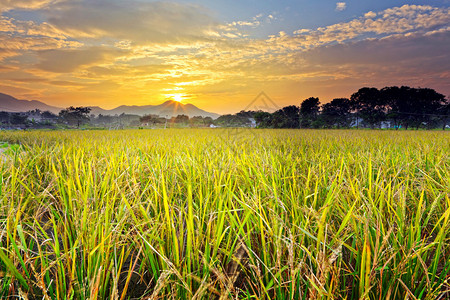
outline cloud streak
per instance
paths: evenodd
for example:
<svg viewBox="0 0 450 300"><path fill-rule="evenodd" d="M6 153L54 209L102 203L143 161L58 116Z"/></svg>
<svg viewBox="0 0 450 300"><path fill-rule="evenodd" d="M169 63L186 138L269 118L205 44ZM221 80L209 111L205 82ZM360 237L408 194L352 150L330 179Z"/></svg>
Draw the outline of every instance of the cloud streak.
<svg viewBox="0 0 450 300"><path fill-rule="evenodd" d="M346 2L337 2L336 5L336 11L342 11L346 9L347 7L347 6Z"/></svg>
<svg viewBox="0 0 450 300"><path fill-rule="evenodd" d="M61 2L40 11L47 17L49 22L63 31L68 35L77 38L90 38L94 39L110 38L120 40L126 40L138 45L153 43L188 42L207 39L218 24L213 19L207 10L197 5L158 1L154 2L144 2L132 0L123 1L115 0L81 0Z"/></svg>
<svg viewBox="0 0 450 300"><path fill-rule="evenodd" d="M14 9L24 9L31 10L41 8L53 3L57 2L57 0L0 0L0 11L6 11Z"/></svg>
<svg viewBox="0 0 450 300"><path fill-rule="evenodd" d="M72 72L83 66L89 66L113 59L118 56L125 54L125 51L103 47L92 47L84 49L66 49L44 50L37 53L40 60L36 67L42 70L58 73L67 73Z"/></svg>

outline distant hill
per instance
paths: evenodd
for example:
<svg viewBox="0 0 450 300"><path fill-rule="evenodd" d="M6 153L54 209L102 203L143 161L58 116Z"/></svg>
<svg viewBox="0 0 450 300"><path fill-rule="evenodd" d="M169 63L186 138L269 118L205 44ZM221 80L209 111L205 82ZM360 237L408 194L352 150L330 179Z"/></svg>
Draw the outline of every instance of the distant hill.
<svg viewBox="0 0 450 300"><path fill-rule="evenodd" d="M42 111L50 111L54 113L58 113L61 109L61 108L48 105L42 102L35 100L19 100L11 96L6 94L0 93L0 111L15 112L25 112L30 110L39 109Z"/></svg>
<svg viewBox="0 0 450 300"><path fill-rule="evenodd" d="M199 116L206 117L210 117L214 119L219 117L221 115L205 111L191 104L185 104L171 100L170 100L158 105L132 106L123 105L116 108L110 110L106 110L101 108L97 106L91 108L91 113L96 114L109 115L113 115L125 113L125 114L144 115L150 115L148 114L158 115L162 117L170 117L179 115L183 114L190 117Z"/></svg>
<svg viewBox="0 0 450 300"><path fill-rule="evenodd" d="M132 106L123 105L113 109L107 110L97 106L91 106L91 113L96 115L100 114L105 115L119 115L123 113L128 114L132 114L141 116L151 114L158 115L162 117L170 117L182 114L192 117L196 116L209 117L216 119L221 115L205 111L191 104L184 104L170 100L158 105ZM19 100L7 94L0 93L0 111L15 112L24 112L35 109L39 109L42 111L50 111L54 113L59 113L63 108L48 105L42 102L35 100Z"/></svg>

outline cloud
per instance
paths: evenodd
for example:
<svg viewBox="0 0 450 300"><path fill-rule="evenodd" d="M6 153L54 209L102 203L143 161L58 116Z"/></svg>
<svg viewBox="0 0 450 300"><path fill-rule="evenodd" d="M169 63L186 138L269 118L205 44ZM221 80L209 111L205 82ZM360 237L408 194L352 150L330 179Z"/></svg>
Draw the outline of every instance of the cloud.
<svg viewBox="0 0 450 300"><path fill-rule="evenodd" d="M348 22L338 23L324 27L320 27L314 30L302 29L295 31L293 36L272 36L268 41L273 47L305 50L331 43L340 43L358 39L363 39L368 37L379 38L393 34L405 34L422 31L423 32L441 27L447 27L450 22L450 8L438 8L430 6L410 5L403 5L405 6L391 8L378 13L368 12L362 17L354 19Z"/></svg>
<svg viewBox="0 0 450 300"><path fill-rule="evenodd" d="M13 9L30 9L30 10L44 7L52 3L57 2L56 0L0 0L0 11L5 11Z"/></svg>
<svg viewBox="0 0 450 300"><path fill-rule="evenodd" d="M377 15L375 12L371 11L370 11L365 14L364 15L365 18L367 19L371 19L376 17Z"/></svg>
<svg viewBox="0 0 450 300"><path fill-rule="evenodd" d="M299 73L311 71L329 75L336 80L343 78L355 80L359 84L365 82L382 87L386 85L405 85L434 87L444 92L450 90L450 61L447 56L450 51L450 34L441 32L431 35L423 35L418 33L406 36L398 35L378 40L370 39L344 44L330 45L316 48L300 54L295 60L301 60L305 63L297 69Z"/></svg>
<svg viewBox="0 0 450 300"><path fill-rule="evenodd" d="M11 34L15 36L23 36L30 37L43 36L52 38L65 39L66 37L63 32L58 29L50 24L46 22L37 23L32 21L22 21L7 17L3 16L0 16L0 32L5 32Z"/></svg>
<svg viewBox="0 0 450 300"><path fill-rule="evenodd" d="M261 23L261 22L257 20L254 20L250 21L236 21L229 24L232 26L239 26L243 27L246 26L255 28L259 26Z"/></svg>
<svg viewBox="0 0 450 300"><path fill-rule="evenodd" d="M82 87L86 86L86 83L75 82L71 81L57 80L53 80L55 81L50 81L49 84L57 86L70 87Z"/></svg>
<svg viewBox="0 0 450 300"><path fill-rule="evenodd" d="M84 49L64 49L46 50L38 52L38 56L40 61L36 66L38 68L45 71L60 73L67 73L72 72L84 66L88 66L108 61L113 61L117 57L126 53L120 50L103 47L91 47Z"/></svg>
<svg viewBox="0 0 450 300"><path fill-rule="evenodd" d="M237 31L240 27L247 27L256 28L264 24L265 23L270 23L275 20L278 19L273 15L276 13L270 14L266 16L262 13L255 16L250 20L244 21L235 21L228 24L227 25L229 30L233 31Z"/></svg>
<svg viewBox="0 0 450 300"><path fill-rule="evenodd" d="M336 5L336 11L341 11L345 10L347 6L346 3L347 2L337 2Z"/></svg>
<svg viewBox="0 0 450 300"><path fill-rule="evenodd" d="M35 51L55 49L67 47L78 47L81 45L79 42L62 40L49 37L41 36L11 36L10 34L0 33L0 45L1 49L7 52L17 55L26 51Z"/></svg>
<svg viewBox="0 0 450 300"><path fill-rule="evenodd" d="M39 23L31 21L19 21L9 17L0 16L0 61L4 62L5 58L13 57L22 55L28 52L35 51L48 50L62 48L76 48L81 46L81 43L67 37L59 30L55 27L45 22Z"/></svg>
<svg viewBox="0 0 450 300"><path fill-rule="evenodd" d="M382 66L396 68L401 64L412 68L426 61L431 65L428 66L422 65L424 71L430 69L434 69L440 65L439 70L443 68L450 69L450 61L443 59L446 53L450 53L450 35L447 33L437 33L433 35L427 35L415 34L406 36L402 35L398 35L380 39L369 39L345 44L329 45L312 49L300 55L306 61L310 64L334 66L345 65L360 65L369 67L370 65L382 67Z"/></svg>
<svg viewBox="0 0 450 300"><path fill-rule="evenodd" d="M42 10L41 13L45 15L49 23L57 27L70 36L76 38L85 38L129 40L138 45L154 43L166 43L183 42L207 39L219 24L212 19L209 11L198 5L163 1L147 2L132 0L125 1L115 0L80 0L74 1L60 2Z"/></svg>

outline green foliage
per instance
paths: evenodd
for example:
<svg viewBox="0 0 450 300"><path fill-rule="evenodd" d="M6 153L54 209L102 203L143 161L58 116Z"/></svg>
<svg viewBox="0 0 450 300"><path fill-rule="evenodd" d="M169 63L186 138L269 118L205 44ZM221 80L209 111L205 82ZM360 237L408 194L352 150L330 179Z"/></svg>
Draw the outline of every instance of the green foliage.
<svg viewBox="0 0 450 300"><path fill-rule="evenodd" d="M231 136L222 131L205 129L157 130L26 132L0 132L0 140L22 145L21 151L0 163L0 298L57 299L124 299L145 297L155 299L360 299L442 299L448 296L448 280L450 273L450 183L449 132L380 131L252 130L240 129L239 134Z"/></svg>
<svg viewBox="0 0 450 300"><path fill-rule="evenodd" d="M214 120L214 124L224 127L237 127L250 126L251 123L250 118L253 118L256 112L250 111L242 111L233 115L229 114L223 115L218 118Z"/></svg>

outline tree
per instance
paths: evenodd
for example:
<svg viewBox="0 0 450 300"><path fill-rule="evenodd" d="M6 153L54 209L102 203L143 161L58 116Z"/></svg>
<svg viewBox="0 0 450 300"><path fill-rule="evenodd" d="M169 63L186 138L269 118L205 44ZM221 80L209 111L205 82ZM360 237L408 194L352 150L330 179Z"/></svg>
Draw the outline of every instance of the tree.
<svg viewBox="0 0 450 300"><path fill-rule="evenodd" d="M385 120L388 107L386 99L382 97L382 95L377 88L371 88L365 87L360 89L355 93L351 95L351 100L352 106L357 112L360 117L373 129L376 125L381 125L381 122Z"/></svg>
<svg viewBox="0 0 450 300"><path fill-rule="evenodd" d="M296 106L292 105L291 106L287 106L280 109L274 113L273 112L272 119L272 123L275 128L298 128L299 126L300 109Z"/></svg>
<svg viewBox="0 0 450 300"><path fill-rule="evenodd" d="M412 90L416 90L415 91L413 99L415 104L414 106L416 110L415 118L417 125L416 129L418 129L420 125L424 125L429 129L435 126L439 120L438 113L439 115L439 110L446 102L445 96L437 92L433 89L427 88L420 88Z"/></svg>
<svg viewBox="0 0 450 300"><path fill-rule="evenodd" d="M343 127L349 127L351 122L351 117L350 119L352 107L350 100L346 98L337 98L328 103L322 105L322 109L321 116L323 120L327 127L337 126L338 128Z"/></svg>
<svg viewBox="0 0 450 300"><path fill-rule="evenodd" d="M250 119L253 115L253 112L249 112L241 111L241 112L234 114L229 114L223 115L218 118L214 121L214 123L221 126L232 127L238 127L247 126L251 124Z"/></svg>
<svg viewBox="0 0 450 300"><path fill-rule="evenodd" d="M58 117L57 115L49 111L45 111L41 113L42 118L49 120L50 119L57 119Z"/></svg>
<svg viewBox="0 0 450 300"><path fill-rule="evenodd" d="M319 98L311 97L307 99L306 99L301 103L300 110L300 115L301 119L300 124L302 128L308 128L312 127L315 120L316 120L319 113L320 107L320 103Z"/></svg>
<svg viewBox="0 0 450 300"><path fill-rule="evenodd" d="M268 112L260 111L259 111L255 113L254 117L258 127L263 128L267 128L272 127L272 114Z"/></svg>
<svg viewBox="0 0 450 300"><path fill-rule="evenodd" d="M0 122L5 124L10 122L10 113L4 111L0 111Z"/></svg>
<svg viewBox="0 0 450 300"><path fill-rule="evenodd" d="M196 127L203 126L211 126L209 125L213 124L213 119L210 117L195 116L189 119L190 126Z"/></svg>
<svg viewBox="0 0 450 300"><path fill-rule="evenodd" d="M11 114L10 115L10 123L14 125L23 125L27 126L29 122L26 114L17 113L13 113Z"/></svg>
<svg viewBox="0 0 450 300"><path fill-rule="evenodd" d="M411 126L415 126L417 130L421 125L425 125L429 128L434 127L443 119L438 115L445 115L442 111L442 107L446 105L446 101L445 96L432 89L426 88L411 88L406 86L398 87L395 86L391 87L385 87L380 91L388 106L388 110L387 117L392 120L397 128L401 125L406 129Z"/></svg>
<svg viewBox="0 0 450 300"><path fill-rule="evenodd" d="M147 123L148 125L155 126L161 125L166 123L167 119L159 116L160 115L144 115L144 116L139 118L138 122L140 122L140 124Z"/></svg>
<svg viewBox="0 0 450 300"><path fill-rule="evenodd" d="M186 115L178 115L174 118L174 122L177 123L188 123L189 121L189 117Z"/></svg>
<svg viewBox="0 0 450 300"><path fill-rule="evenodd" d="M70 125L76 125L78 129L82 123L83 124L89 121L89 114L91 110L91 108L87 107L76 107L70 106L70 107L60 111L59 115L61 119Z"/></svg>
<svg viewBox="0 0 450 300"><path fill-rule="evenodd" d="M390 121L392 121L396 130L403 126L407 129L409 125L408 119L412 116L406 111L409 111L408 105L409 101L409 87L402 86L401 88L394 86L392 87L385 87L382 89L380 91L382 95L389 107L386 116Z"/></svg>
<svg viewBox="0 0 450 300"><path fill-rule="evenodd" d="M212 117L204 117L203 120L204 125L209 126L212 124L213 124L214 119L213 121Z"/></svg>

